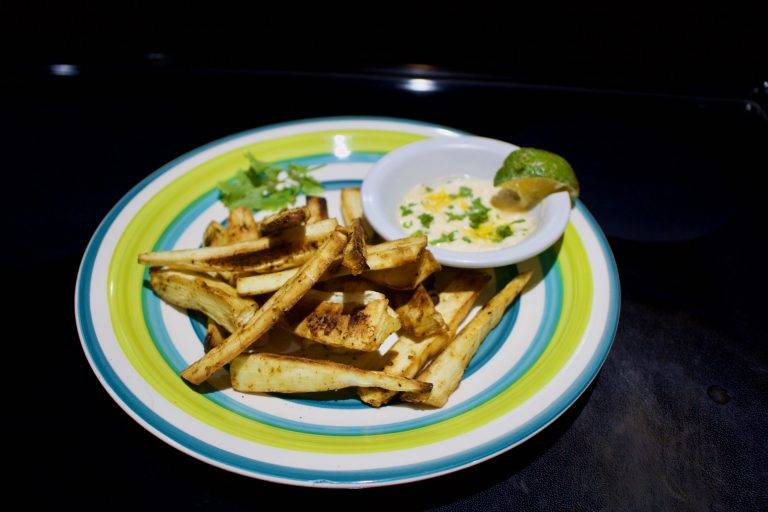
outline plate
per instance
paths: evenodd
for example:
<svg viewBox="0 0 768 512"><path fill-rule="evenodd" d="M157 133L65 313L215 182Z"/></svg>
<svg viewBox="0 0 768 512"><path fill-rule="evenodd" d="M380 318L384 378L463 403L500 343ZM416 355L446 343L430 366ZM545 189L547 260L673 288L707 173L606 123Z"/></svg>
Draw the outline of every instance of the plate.
<svg viewBox="0 0 768 512"><path fill-rule="evenodd" d="M76 319L83 349L97 377L117 403L142 426L171 445L203 461L240 474L273 481L306 486L363 487L394 484L433 477L479 463L522 442L551 423L571 405L593 380L609 351L618 321L619 287L615 263L605 237L585 206L577 201L562 240L536 258L495 271L496 278L479 302L521 270L534 270L532 284L480 346L460 386L443 409L428 410L400 404L374 409L355 400L334 395L315 400L302 397L237 393L225 387L194 391L177 374L202 354L202 325L194 318L159 301L147 286L147 270L135 262L138 252L198 246L208 221L225 219L227 211L217 198L216 184L246 165L245 152L267 161L324 164L314 175L323 183L331 215L338 215L340 188L358 185L375 161L392 149L427 137L460 135L458 130L406 120L361 117L306 120L255 129L218 140L179 157L147 177L120 200L101 223L85 251L78 275L75 302Z"/></svg>

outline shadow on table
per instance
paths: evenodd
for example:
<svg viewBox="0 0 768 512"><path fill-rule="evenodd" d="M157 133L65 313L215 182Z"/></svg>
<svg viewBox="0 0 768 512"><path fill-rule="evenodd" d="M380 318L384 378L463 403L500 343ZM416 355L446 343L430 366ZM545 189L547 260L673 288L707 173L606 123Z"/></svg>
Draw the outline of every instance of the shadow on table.
<svg viewBox="0 0 768 512"><path fill-rule="evenodd" d="M271 503L312 503L316 506L328 506L338 510L345 509L376 510L380 509L397 510L420 510L454 502L463 498L474 495L509 479L538 459L568 430L581 413L590 398L594 385L593 383L567 411L549 426L524 443L498 456L472 467L439 477L407 484L361 490L301 488L248 479L206 466L180 455L184 462L196 465L198 469L188 468L192 473L201 474L207 488L211 490L210 502L236 507L253 505L256 498L268 496Z"/></svg>

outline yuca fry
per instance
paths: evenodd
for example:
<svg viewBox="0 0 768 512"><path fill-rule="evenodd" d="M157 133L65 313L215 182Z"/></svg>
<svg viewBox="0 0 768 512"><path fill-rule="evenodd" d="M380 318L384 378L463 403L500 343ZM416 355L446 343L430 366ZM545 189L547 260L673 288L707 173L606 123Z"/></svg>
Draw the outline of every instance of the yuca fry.
<svg viewBox="0 0 768 512"><path fill-rule="evenodd" d="M208 224L205 230L203 237L203 246L213 246L226 245L227 239L226 229L219 222L213 221Z"/></svg>
<svg viewBox="0 0 768 512"><path fill-rule="evenodd" d="M205 270L218 270L222 267L232 267L226 263L228 259L236 260L242 257L288 244L315 242L326 237L335 230L338 222L333 218L313 224L292 228L270 237L263 237L255 240L236 243L224 246L216 246L193 249L155 252L140 254L138 258L139 263L153 266L176 265L182 264ZM221 268L221 270L230 270L230 268Z"/></svg>
<svg viewBox="0 0 768 512"><path fill-rule="evenodd" d="M367 370L381 368L383 368L389 360L390 356L386 354L382 355L378 351L364 352L352 350L345 350L338 347L333 347L314 342L310 340L302 339L302 348L287 355L318 360L325 360L356 367Z"/></svg>
<svg viewBox="0 0 768 512"><path fill-rule="evenodd" d="M396 313L400 319L402 332L418 339L430 336L447 333L448 327L445 322L442 315L438 313L429 294L421 283L415 290L408 301L396 308Z"/></svg>
<svg viewBox="0 0 768 512"><path fill-rule="evenodd" d="M305 263L294 276L265 303L244 326L239 328L222 344L212 349L182 372L182 377L194 384L201 384L220 368L231 361L245 350L277 323L285 312L290 310L312 287L341 253L347 241L347 236L343 231L335 230L318 250L313 258Z"/></svg>
<svg viewBox="0 0 768 512"><path fill-rule="evenodd" d="M310 215L309 208L305 206L296 208L284 209L261 220L259 227L262 236L272 236L289 228L299 226L307 222Z"/></svg>
<svg viewBox="0 0 768 512"><path fill-rule="evenodd" d="M360 192L360 188L343 188L340 194L340 198L342 217L345 226L351 227L356 219L361 219L363 228L365 233L366 240L370 242L374 239L375 233L373 229L367 221L364 216Z"/></svg>
<svg viewBox="0 0 768 512"><path fill-rule="evenodd" d="M329 346L362 351L376 351L388 336L399 329L400 323L396 314L388 305L388 301L383 294L375 292L368 293L369 297L381 297L366 302L365 294L347 294L343 293L330 294L333 298L340 296L341 300L315 302L302 300L291 312L287 313L281 325L291 332L301 337ZM356 296L360 302L355 301Z"/></svg>
<svg viewBox="0 0 768 512"><path fill-rule="evenodd" d="M314 223L328 218L327 200L323 197L319 196L306 196L306 206L309 210L309 217L306 223Z"/></svg>
<svg viewBox="0 0 768 512"><path fill-rule="evenodd" d="M394 269L373 270L362 273L365 278L373 282L389 288L402 290L414 288L423 282L430 275L440 270L442 268L429 250L423 250L417 261L400 266Z"/></svg>
<svg viewBox="0 0 768 512"><path fill-rule="evenodd" d="M366 305L377 300L386 300L386 296L382 293L372 290L363 288L359 288L354 290L349 289L336 291L311 290L301 299L300 303L310 306L322 302L338 303L344 305L355 304Z"/></svg>
<svg viewBox="0 0 768 512"><path fill-rule="evenodd" d="M225 283L198 275L166 270L150 272L150 283L155 293L168 303L178 307L200 311L228 330L232 331L247 323L259 307L253 300L238 297L235 290Z"/></svg>
<svg viewBox="0 0 768 512"><path fill-rule="evenodd" d="M434 360L426 369L419 374L419 379L433 383L431 392L410 393L402 396L402 400L438 407L442 407L459 384L466 367L489 332L497 325L507 308L520 293L530 279L532 272L528 271L517 276L492 298L462 330L457 336Z"/></svg>
<svg viewBox="0 0 768 512"><path fill-rule="evenodd" d="M426 237L410 237L383 243L366 247L366 264L373 270L379 270L400 267L418 259L427 243ZM260 272L260 275L240 277L237 281L237 290L240 295L258 295L275 291L296 274L297 270L293 268L273 273ZM343 266L329 271L320 280L324 281L348 275L350 271ZM410 281L419 280L413 276L415 270L410 268L410 273L406 277ZM428 270L433 264L433 259L429 259L426 266ZM364 278L369 271L362 273Z"/></svg>
<svg viewBox="0 0 768 512"><path fill-rule="evenodd" d="M225 332L224 328L219 325L209 317L207 321L206 332L204 342L205 350L207 351L216 346L221 345L229 334Z"/></svg>
<svg viewBox="0 0 768 512"><path fill-rule="evenodd" d="M351 229L350 239L343 253L342 266L348 269L352 275L358 275L364 271L369 269L366 259L365 235L363 229L361 219L356 219Z"/></svg>
<svg viewBox="0 0 768 512"><path fill-rule="evenodd" d="M355 367L327 361L322 361L275 354L259 353L258 354L242 355L234 359L230 367L231 381L233 389L243 392L271 392L294 393L328 391L357 386L374 386L396 391L427 392L432 386L412 379L388 375L382 372L361 370Z"/></svg>
<svg viewBox="0 0 768 512"><path fill-rule="evenodd" d="M410 377L415 376L428 360L440 352L451 340L458 326L470 311L481 291L490 278L486 273L471 271L461 271L438 295L439 302L434 308L443 318L448 328L448 333L436 335L419 340L402 334L385 355L390 357L382 371L389 374ZM393 392L375 388L359 388L358 393L361 400L375 407L381 407L395 396Z"/></svg>
<svg viewBox="0 0 768 512"><path fill-rule="evenodd" d="M417 261L427 245L427 236L411 236L404 238L366 246L366 263L371 270L376 270L392 268L401 266L411 262Z"/></svg>
<svg viewBox="0 0 768 512"><path fill-rule="evenodd" d="M227 244L258 239L262 236L260 233L259 224L255 221L252 210L248 207L240 206L231 209L228 219L228 226L226 231L227 239Z"/></svg>

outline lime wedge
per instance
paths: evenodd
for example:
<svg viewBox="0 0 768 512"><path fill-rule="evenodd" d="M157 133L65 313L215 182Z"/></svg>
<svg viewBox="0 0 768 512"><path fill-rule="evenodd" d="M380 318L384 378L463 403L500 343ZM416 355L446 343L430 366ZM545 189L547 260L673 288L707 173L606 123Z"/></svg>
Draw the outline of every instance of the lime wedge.
<svg viewBox="0 0 768 512"><path fill-rule="evenodd" d="M548 195L561 190L565 190L569 192L571 199L575 201L579 194L579 184L571 165L563 158L556 154L544 150L532 148L521 148L509 154L495 176L493 185L513 191L511 195L519 208L527 209L533 206Z"/></svg>

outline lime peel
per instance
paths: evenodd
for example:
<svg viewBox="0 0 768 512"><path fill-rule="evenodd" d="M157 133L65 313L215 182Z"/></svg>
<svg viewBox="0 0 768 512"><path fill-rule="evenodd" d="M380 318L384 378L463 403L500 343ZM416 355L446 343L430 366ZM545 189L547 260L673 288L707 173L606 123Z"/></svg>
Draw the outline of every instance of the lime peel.
<svg viewBox="0 0 768 512"><path fill-rule="evenodd" d="M579 183L571 166L565 159L558 155L544 150L533 148L521 148L509 154L495 176L493 185L513 190L520 198L521 206L529 207L542 199L551 193L561 190L567 190L572 200L575 201L579 194Z"/></svg>

